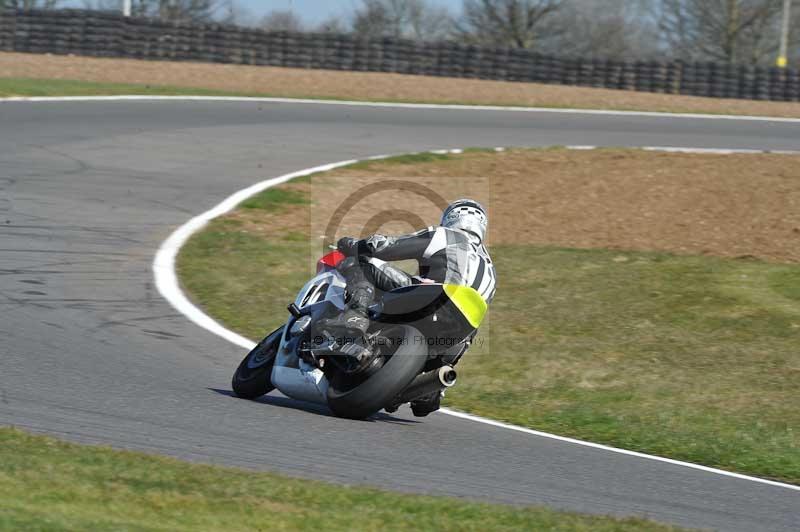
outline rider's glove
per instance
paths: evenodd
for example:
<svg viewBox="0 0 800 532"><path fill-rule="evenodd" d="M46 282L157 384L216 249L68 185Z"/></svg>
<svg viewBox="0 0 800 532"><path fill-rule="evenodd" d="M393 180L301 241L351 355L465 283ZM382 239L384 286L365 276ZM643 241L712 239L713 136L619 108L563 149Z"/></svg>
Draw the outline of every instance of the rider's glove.
<svg viewBox="0 0 800 532"><path fill-rule="evenodd" d="M337 246L338 250L346 256L354 256L358 254L358 240L350 237L343 237L338 241Z"/></svg>

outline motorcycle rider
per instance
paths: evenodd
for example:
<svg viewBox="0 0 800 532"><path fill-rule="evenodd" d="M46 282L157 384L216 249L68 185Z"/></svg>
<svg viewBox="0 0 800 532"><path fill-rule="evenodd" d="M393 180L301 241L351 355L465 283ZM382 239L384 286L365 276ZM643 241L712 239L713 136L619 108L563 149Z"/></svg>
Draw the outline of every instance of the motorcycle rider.
<svg viewBox="0 0 800 532"><path fill-rule="evenodd" d="M374 301L376 289L384 291L426 282L431 282L470 286L477 290L487 303L491 303L496 291L496 271L484 243L488 222L486 210L476 200L460 199L448 205L442 215L440 225L402 236L388 236L376 234L362 240L346 237L339 240L337 247L346 257L337 268L345 278L347 285L347 307L339 317L323 321L324 328L345 328L365 332L369 325L366 308ZM424 416L438 409L442 394L438 393L411 403L415 415ZM412 276L386 261L417 259L419 266L419 276ZM469 340L448 353L448 363L455 364L469 347Z"/></svg>

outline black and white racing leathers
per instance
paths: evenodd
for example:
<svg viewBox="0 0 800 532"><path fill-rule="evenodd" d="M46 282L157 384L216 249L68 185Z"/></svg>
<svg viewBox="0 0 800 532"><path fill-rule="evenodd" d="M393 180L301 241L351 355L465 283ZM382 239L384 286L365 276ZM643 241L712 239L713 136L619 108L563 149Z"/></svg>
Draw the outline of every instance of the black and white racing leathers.
<svg viewBox="0 0 800 532"><path fill-rule="evenodd" d="M469 286L477 290L488 304L493 300L496 288L496 274L494 266L486 248L482 243L474 243L469 234L460 230L438 226L425 229L416 233L395 237L377 234L363 240L344 238L339 241L338 248L348 257L339 268L347 277L358 277L361 273L371 285L383 291L422 282L426 279L439 283ZM410 260L417 260L419 265L419 276L413 277L401 270L390 265L387 261ZM356 269L361 271L354 275Z"/></svg>

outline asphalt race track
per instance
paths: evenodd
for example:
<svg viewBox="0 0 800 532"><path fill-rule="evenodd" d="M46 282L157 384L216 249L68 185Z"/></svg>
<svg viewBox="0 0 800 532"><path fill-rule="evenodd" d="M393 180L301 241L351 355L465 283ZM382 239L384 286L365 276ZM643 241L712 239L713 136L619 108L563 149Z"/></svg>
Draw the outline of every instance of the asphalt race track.
<svg viewBox="0 0 800 532"><path fill-rule="evenodd" d="M680 525L742 531L800 529L800 491L519 433L441 414L417 422L407 410L364 423L335 419L322 410L275 395L254 403L230 397L230 378L242 350L198 327L176 312L155 290L151 265L156 249L175 228L237 190L267 178L324 163L379 154L474 146L520 146L577 144L613 146L683 146L714 148L800 149L800 123L574 114L385 108L253 102L125 101L121 102L0 103L0 422L81 442L102 443L211 463L233 465L351 484L369 484L401 491L430 493L508 503L541 504L583 512L643 516Z"/></svg>

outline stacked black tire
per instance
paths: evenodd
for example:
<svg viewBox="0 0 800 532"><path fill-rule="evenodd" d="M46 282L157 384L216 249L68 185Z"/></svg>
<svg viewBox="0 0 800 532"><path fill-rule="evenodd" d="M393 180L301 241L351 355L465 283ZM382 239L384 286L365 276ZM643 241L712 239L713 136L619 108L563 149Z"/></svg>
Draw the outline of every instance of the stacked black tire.
<svg viewBox="0 0 800 532"><path fill-rule="evenodd" d="M307 33L269 32L220 24L180 24L140 18L125 18L115 13L85 10L7 10L0 12L0 50L7 51L161 60L194 61L320 69L378 72L555 84L722 98L781 101L800 101L800 74L797 70L708 63L689 63L678 61L621 61L541 55L528 50L479 47L444 41L424 43L388 38L369 40L350 35Z"/></svg>

